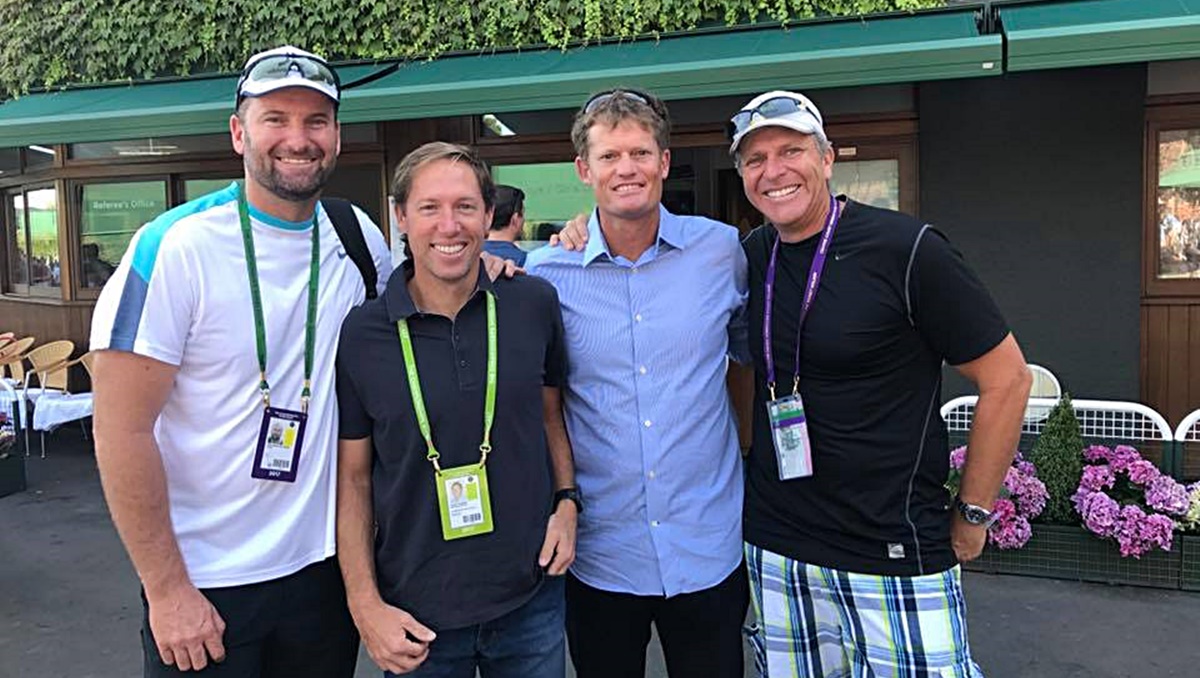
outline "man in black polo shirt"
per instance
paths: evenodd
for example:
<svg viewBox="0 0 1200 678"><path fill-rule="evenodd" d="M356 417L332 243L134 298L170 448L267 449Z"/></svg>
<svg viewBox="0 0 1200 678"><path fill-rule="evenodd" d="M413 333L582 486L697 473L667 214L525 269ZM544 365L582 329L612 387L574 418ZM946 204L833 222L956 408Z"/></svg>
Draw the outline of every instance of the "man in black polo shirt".
<svg viewBox="0 0 1200 678"><path fill-rule="evenodd" d="M477 668L498 678L561 678L565 673L563 575L573 558L578 496L574 490L571 454L561 413L560 389L564 375L563 329L556 291L542 279L523 276L491 282L480 266L480 250L491 220L495 188L485 165L466 147L437 142L415 149L398 165L392 187L397 219L408 236L412 262L390 281L385 294L350 313L343 325L337 361L341 419L338 482L338 549L351 613L371 657L389 674L474 676Z"/></svg>
<svg viewBox="0 0 1200 678"><path fill-rule="evenodd" d="M943 236L912 217L830 195L833 156L818 109L804 96L789 92L768 92L750 101L731 121L732 149L747 197L769 222L748 236L750 341L756 369L753 441L747 467L744 532L753 603L761 625L750 634L761 670L767 676L981 676L968 650L959 563L977 557L983 547L993 505L1015 449L1031 379L1020 350L991 296ZM942 362L947 362L978 385L980 395L958 499L947 496L948 440L939 412Z"/></svg>

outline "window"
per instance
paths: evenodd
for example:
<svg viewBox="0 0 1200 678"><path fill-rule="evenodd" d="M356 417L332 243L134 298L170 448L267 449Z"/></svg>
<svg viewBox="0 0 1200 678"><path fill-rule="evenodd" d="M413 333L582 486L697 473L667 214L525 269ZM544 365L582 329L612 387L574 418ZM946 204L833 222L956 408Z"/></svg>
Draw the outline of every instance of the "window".
<svg viewBox="0 0 1200 678"><path fill-rule="evenodd" d="M5 291L10 293L41 296L61 296L61 264L59 255L58 224L58 209L55 191L51 186L10 193L6 196L4 208L4 236L6 244L8 277Z"/></svg>
<svg viewBox="0 0 1200 678"><path fill-rule="evenodd" d="M839 160L834 164L832 181L834 192L846 195L861 203L894 210L900 210L900 162L896 159L864 160Z"/></svg>
<svg viewBox="0 0 1200 678"><path fill-rule="evenodd" d="M54 146L40 145L31 145L26 147L25 152L25 169L28 171L47 169L53 166L57 155L57 150Z"/></svg>
<svg viewBox="0 0 1200 678"><path fill-rule="evenodd" d="M1200 127L1181 130L1164 130L1159 133L1157 147L1158 161L1155 200L1155 220L1157 227L1157 265L1156 276L1160 279L1200 279Z"/></svg>
<svg viewBox="0 0 1200 678"><path fill-rule="evenodd" d="M115 158L125 160L153 160L175 155L201 153L232 153L230 138L228 133L211 134L81 143L71 144L69 157L73 160L87 160Z"/></svg>
<svg viewBox="0 0 1200 678"><path fill-rule="evenodd" d="M78 185L75 190L76 208L79 219L79 288L99 290L112 274L137 230L167 209L167 188L164 180L116 183L101 183Z"/></svg>
<svg viewBox="0 0 1200 678"><path fill-rule="evenodd" d="M16 148L0 148L0 178L5 178L20 174L20 150Z"/></svg>
<svg viewBox="0 0 1200 678"><path fill-rule="evenodd" d="M550 234L556 231L577 214L590 212L594 204L592 188L578 179L574 164L570 162L494 166L492 170L496 183L511 185L521 189L525 194L525 231L522 239L526 241L541 242L548 240Z"/></svg>
<svg viewBox="0 0 1200 678"><path fill-rule="evenodd" d="M244 180L240 177L230 177L228 178L219 178L211 179L207 178L197 179L186 179L183 183L183 200L187 202L203 196L207 194L221 190L227 187L235 181L241 185Z"/></svg>
<svg viewBox="0 0 1200 678"><path fill-rule="evenodd" d="M1178 104L1172 101L1164 105L1148 105L1145 145L1145 172L1143 220L1143 292L1146 297L1200 297L1200 104Z"/></svg>

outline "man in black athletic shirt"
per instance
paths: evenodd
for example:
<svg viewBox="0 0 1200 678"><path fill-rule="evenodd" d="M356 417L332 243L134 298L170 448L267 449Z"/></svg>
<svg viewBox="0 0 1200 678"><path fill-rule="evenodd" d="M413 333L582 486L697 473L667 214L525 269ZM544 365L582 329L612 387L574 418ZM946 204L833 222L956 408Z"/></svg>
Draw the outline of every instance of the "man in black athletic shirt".
<svg viewBox="0 0 1200 678"><path fill-rule="evenodd" d="M753 441L747 468L744 531L753 602L760 624L750 635L764 675L981 676L968 650L959 563L977 557L984 546L991 510L1015 449L1031 379L1019 347L991 296L944 236L914 218L830 195L833 155L818 108L800 93L770 92L752 99L730 122L731 145L748 199L768 220L743 241L750 267L750 339L756 374ZM949 363L978 386L980 395L959 497L947 494L948 440L939 412L942 362Z"/></svg>

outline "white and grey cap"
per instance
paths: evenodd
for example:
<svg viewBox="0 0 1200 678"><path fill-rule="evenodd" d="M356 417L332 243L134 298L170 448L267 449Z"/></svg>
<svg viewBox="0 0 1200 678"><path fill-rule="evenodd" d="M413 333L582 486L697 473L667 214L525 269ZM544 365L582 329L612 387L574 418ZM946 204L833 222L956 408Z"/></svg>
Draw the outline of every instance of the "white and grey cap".
<svg viewBox="0 0 1200 678"><path fill-rule="evenodd" d="M340 102L340 81L335 70L320 56L293 46L286 45L255 54L247 60L237 84L237 102L247 97L256 97L289 87L304 87L320 92L336 103Z"/></svg>

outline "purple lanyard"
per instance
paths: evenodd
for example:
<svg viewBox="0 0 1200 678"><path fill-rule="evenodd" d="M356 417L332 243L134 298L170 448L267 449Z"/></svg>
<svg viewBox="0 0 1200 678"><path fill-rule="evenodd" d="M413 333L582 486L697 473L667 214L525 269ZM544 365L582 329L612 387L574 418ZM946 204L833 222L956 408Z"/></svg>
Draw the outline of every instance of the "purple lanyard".
<svg viewBox="0 0 1200 678"><path fill-rule="evenodd" d="M801 330L817 293L827 257L828 249L839 221L841 208L831 194L829 210L819 243L813 259L807 281L796 333L796 346L794 370L793 395L797 393L800 373L800 352ZM772 326L774 289L777 257L779 249L780 238L777 233L772 249L766 273L765 288L765 303L763 327L764 352L767 374L767 385L770 392L771 400L775 400L775 369L772 348Z"/></svg>

